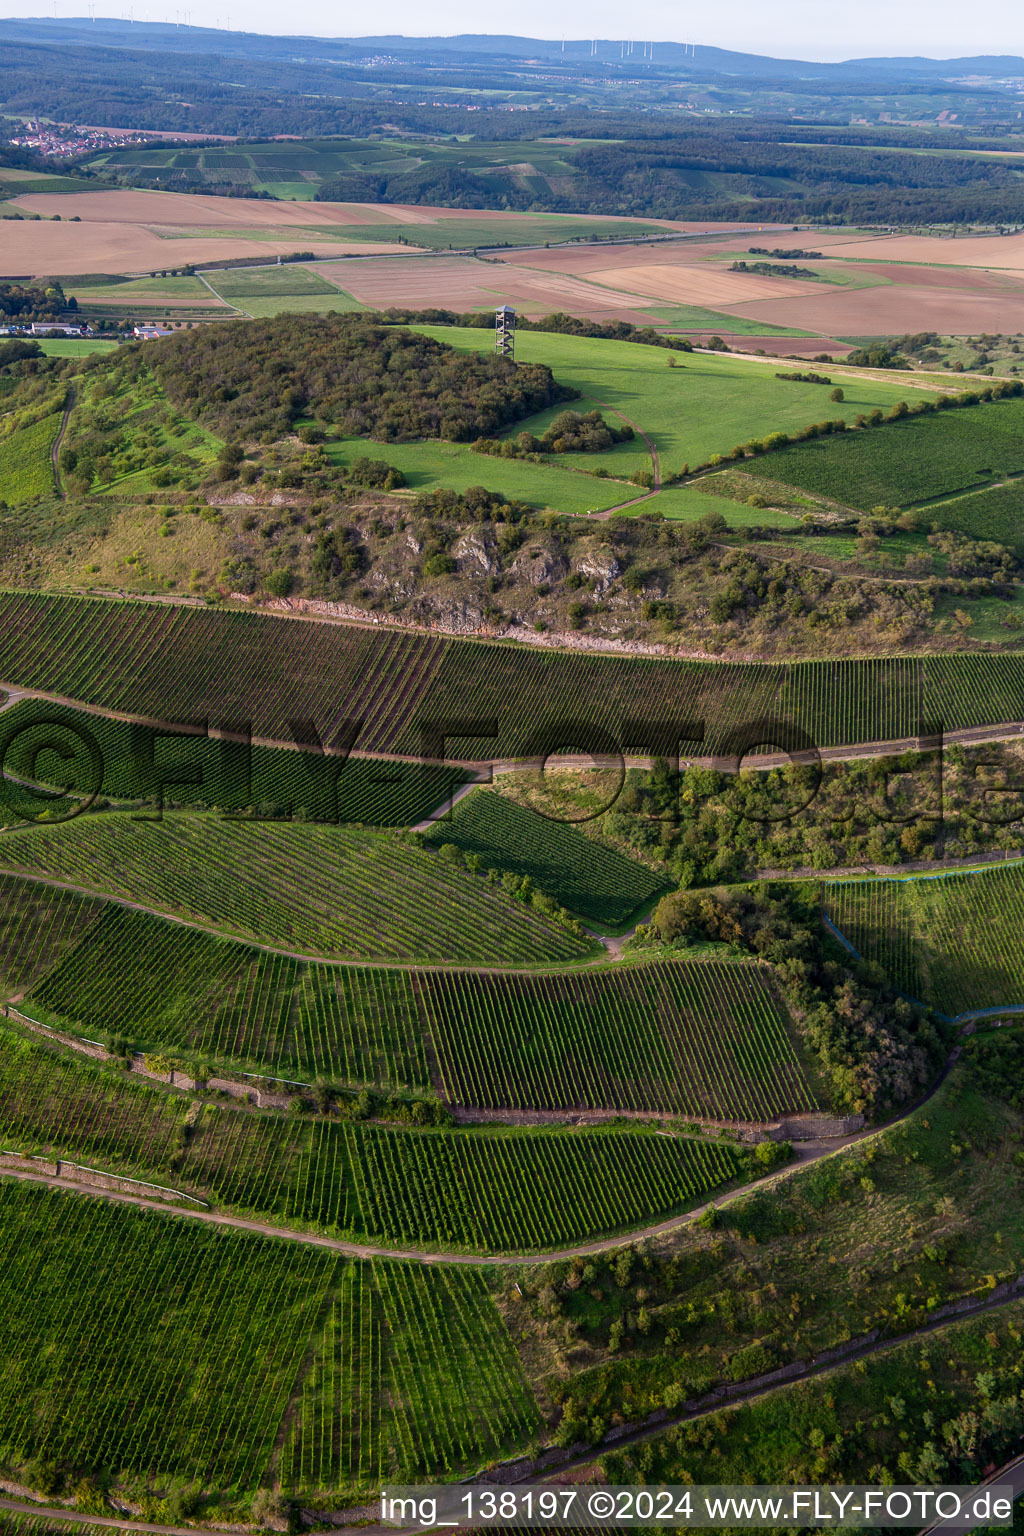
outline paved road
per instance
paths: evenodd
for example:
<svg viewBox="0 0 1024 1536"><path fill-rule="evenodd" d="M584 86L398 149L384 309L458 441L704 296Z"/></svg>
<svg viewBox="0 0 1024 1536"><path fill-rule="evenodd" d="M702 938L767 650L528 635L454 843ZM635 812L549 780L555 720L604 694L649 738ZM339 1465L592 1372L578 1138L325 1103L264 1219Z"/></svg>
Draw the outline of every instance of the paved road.
<svg viewBox="0 0 1024 1536"><path fill-rule="evenodd" d="M1012 1490L1014 1500L1024 1495L1024 1454L1021 1454L996 1471L979 1486L979 1491L999 1486L1009 1486ZM966 1520L950 1519L939 1521L926 1528L920 1536L944 1536L967 1532L988 1526L991 1522L989 1518L981 1515Z"/></svg>

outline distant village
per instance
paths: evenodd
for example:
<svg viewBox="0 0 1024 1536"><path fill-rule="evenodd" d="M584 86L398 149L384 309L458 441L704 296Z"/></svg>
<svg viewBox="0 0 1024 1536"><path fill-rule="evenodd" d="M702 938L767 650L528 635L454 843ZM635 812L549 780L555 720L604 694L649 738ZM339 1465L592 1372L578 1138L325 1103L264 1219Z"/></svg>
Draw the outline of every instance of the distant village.
<svg viewBox="0 0 1024 1536"><path fill-rule="evenodd" d="M181 136L108 128L83 128L28 119L17 135L10 137L11 144L51 158L69 158L116 148L144 146L155 138L173 140Z"/></svg>

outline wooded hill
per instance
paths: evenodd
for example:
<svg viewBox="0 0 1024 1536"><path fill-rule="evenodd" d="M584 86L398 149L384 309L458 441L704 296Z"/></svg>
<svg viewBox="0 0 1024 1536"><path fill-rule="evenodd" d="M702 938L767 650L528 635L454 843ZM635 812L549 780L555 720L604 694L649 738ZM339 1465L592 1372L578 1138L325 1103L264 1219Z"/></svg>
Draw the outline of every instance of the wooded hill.
<svg viewBox="0 0 1024 1536"><path fill-rule="evenodd" d="M172 403L189 410L222 435L273 439L291 430L298 419L310 415L347 433L389 442L438 437L456 442L487 436L556 403L576 397L576 390L559 385L546 365L514 363L498 356L458 352L437 340L403 329L377 325L360 316L340 314L323 316L286 316L264 321L240 321L181 333L163 342L152 364Z"/></svg>

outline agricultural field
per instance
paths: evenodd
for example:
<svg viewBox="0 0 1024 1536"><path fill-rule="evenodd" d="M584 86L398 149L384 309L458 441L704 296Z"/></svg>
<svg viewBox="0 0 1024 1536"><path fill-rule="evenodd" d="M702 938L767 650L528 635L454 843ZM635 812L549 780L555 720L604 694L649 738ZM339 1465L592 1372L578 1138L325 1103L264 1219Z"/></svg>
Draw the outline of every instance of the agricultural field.
<svg viewBox="0 0 1024 1536"><path fill-rule="evenodd" d="M0 994L7 997L20 993L60 960L66 950L75 946L87 930L101 915L101 905L47 886L0 876Z"/></svg>
<svg viewBox="0 0 1024 1536"><path fill-rule="evenodd" d="M480 1273L352 1262L302 1244L284 1243L4 1181L0 1194L0 1225L8 1258L2 1283L11 1344L0 1404L0 1444L7 1459L24 1460L42 1455L101 1468L112 1466L142 1491L178 1478L212 1489L213 1502L254 1487L276 1462L275 1443L285 1439L289 1485L332 1490L372 1483L411 1450L445 1471L477 1466L534 1431L540 1415L516 1353ZM333 1390L338 1320L350 1369L362 1373L364 1467L350 1465L348 1437L332 1455L339 1403ZM326 1417L332 1433L325 1445L316 1430ZM287 1410L294 1398L304 1409L294 1420ZM45 1366L36 1352L40 1338L47 1341Z"/></svg>
<svg viewBox="0 0 1024 1536"><path fill-rule="evenodd" d="M825 890L825 912L857 952L882 968L899 989L951 1017L987 1010L996 1014L1001 1007L1018 1008L1024 1003L1024 971L1018 937L1024 911L1024 866L1015 861L1007 866L913 878L829 884Z"/></svg>
<svg viewBox="0 0 1024 1536"><path fill-rule="evenodd" d="M951 397L978 381L948 370L859 365L837 355L934 311L1001 304L1024 328L1024 237L958 238L944 282L926 278L926 246L833 230L683 226L470 209L416 202L454 197L460 176L541 198L577 154L605 168L623 151L614 144L412 140L192 143L105 157L103 168L159 187L98 187L86 196L25 186L13 202L61 218L0 219L0 263L67 274L83 313L170 313L194 328L164 341L0 361L0 1250L6 1374L0 1383L0 1480L77 1512L172 1530L297 1528L370 1508L382 1486L471 1477L503 1460L576 1447L600 1476L682 1475L724 1424L720 1390L864 1336L871 1419L847 1415L846 1377L828 1403L837 1443L816 1443L787 1386L741 1420L761 1440L752 1453L729 1431L720 1464L822 1480L856 1460L869 1482L954 1479L955 1435L995 1462L1024 1425L1017 1384L973 1348L977 1424L944 1400L930 1464L917 1462L929 1409L871 1356L964 1301L992 1307L991 1338L1020 1342L999 1313L1021 1271L1019 1028L986 1029L1024 999L1024 862L952 870L1000 839L967 831L946 845L913 820L872 823L877 802L899 810L922 788L920 741L978 729L983 741L956 744L950 803L969 816L1019 757L1024 661L1003 609L1024 612L1024 581L1011 553L965 552L929 525L1024 548L1016 523L1024 399ZM731 342L734 352L520 329L514 369L484 326L417 325L417 335L343 312L396 305L443 316L508 303ZM835 748L820 786L812 765L766 766L765 751ZM10 314L43 313L58 297L37 285L8 285ZM563 453L544 452L541 436L565 409L605 415L558 427ZM801 1443L773 1434L771 1403L805 1425ZM791 792L823 790L809 818L784 807ZM871 1432L877 1466L838 1438ZM919 1370L943 1393L953 1356ZM67 1536L0 1522L0 1536ZM710 1406L663 1437L686 1403ZM55 484L50 453L69 399Z"/></svg>
<svg viewBox="0 0 1024 1536"><path fill-rule="evenodd" d="M257 1114L175 1094L4 1030L0 1035L0 1136L5 1150L60 1159L188 1192L219 1207L309 1231L375 1244L513 1252L600 1237L698 1204L706 1193L737 1178L749 1165L734 1146L643 1131L414 1130L268 1112ZM599 1200L588 1193L595 1174L601 1193Z"/></svg>
<svg viewBox="0 0 1024 1536"><path fill-rule="evenodd" d="M28 698L7 711L0 723L0 759L9 778L0 782L0 812L38 811L39 805L15 780L65 786L88 795L96 791L120 801L167 801L257 817L396 827L411 826L440 811L469 774L457 767L350 756L343 741L305 741L306 750L271 748L237 739L176 733ZM92 770L91 748L98 749L102 772Z"/></svg>
<svg viewBox="0 0 1024 1536"><path fill-rule="evenodd" d="M307 1082L323 1077L355 1087L423 1092L435 1087L449 1103L471 1109L617 1110L683 1114L704 1119L752 1121L816 1107L816 1098L791 1021L763 969L746 962L675 961L665 964L550 970L543 975L319 965L270 954L116 905L87 902L23 881L12 892L27 917L9 934L0 961L10 994L28 987L18 1009L32 1019L89 1038L131 1037L141 1048ZM48 921L41 936L60 947L42 951L38 925ZM144 973L132 961L142 949L149 959Z"/></svg>
<svg viewBox="0 0 1024 1536"><path fill-rule="evenodd" d="M1011 549L1018 558L1024 558L1024 485L1016 478L1003 484L947 500L930 503L926 512L927 520L936 528L954 529L976 539L993 541Z"/></svg>
<svg viewBox="0 0 1024 1536"><path fill-rule="evenodd" d="M61 422L61 415L56 414L45 417L31 426L22 428L0 439L0 499L13 506L53 493L54 477L51 453Z"/></svg>
<svg viewBox="0 0 1024 1536"><path fill-rule="evenodd" d="M663 882L645 866L587 838L574 827L531 811L496 793L479 790L463 799L437 822L428 837L435 846L451 845L489 865L527 876L566 907L587 920L618 926L663 889Z"/></svg>
<svg viewBox="0 0 1024 1536"><path fill-rule="evenodd" d="M425 1131L401 1136L368 1126L360 1137L359 1158L352 1163L369 1229L392 1228L397 1239L415 1245L469 1246L486 1253L514 1250L541 1251L562 1242L580 1242L594 1229L614 1233L694 1207L713 1189L735 1179L746 1164L735 1146L648 1132L590 1130L560 1135L554 1132L461 1133Z"/></svg>
<svg viewBox="0 0 1024 1536"><path fill-rule="evenodd" d="M1024 471L1022 440L1024 400L1008 399L888 423L881 427L792 445L758 461L756 474L865 511L877 505L924 506L938 498L999 482L1006 475Z"/></svg>
<svg viewBox="0 0 1024 1536"><path fill-rule="evenodd" d="M0 1227L6 1259L2 1283L4 1313L8 1321L7 1367L0 1392L0 1446L5 1457L21 1461L40 1456L101 1468L116 1467L138 1478L193 1477L222 1491L255 1486L270 1456L318 1311L329 1293L338 1261L309 1247L283 1244L3 1180L0 1184Z"/></svg>
<svg viewBox="0 0 1024 1536"><path fill-rule="evenodd" d="M93 812L61 825L0 833L0 867L188 918L219 932L253 938L294 951L347 959L521 964L582 958L593 948L581 929L511 896L479 875L445 865L435 856L385 832L271 821L252 826L245 821L171 813L155 818Z"/></svg>
<svg viewBox="0 0 1024 1536"><path fill-rule="evenodd" d="M367 753L401 752L452 761L492 759L568 748L607 751L629 722L644 722L622 746L646 756L657 750L671 757L688 743L681 735L690 725L704 723L703 753L726 749L738 725L777 714L806 730L821 747L918 736L922 723L942 721L947 731L1024 719L1024 678L1017 654L952 653L901 659L830 660L787 664L720 663L552 650L356 626L316 625L247 613L198 611L179 606L9 592L0 595L0 683L37 689L147 719L252 720L252 736L287 742L293 718L313 721L322 736L340 719L361 722L352 746ZM468 697L479 720L473 735L455 736L443 721L464 721ZM590 739L564 741L565 725L582 717Z"/></svg>
<svg viewBox="0 0 1024 1536"><path fill-rule="evenodd" d="M815 1109L815 1097L791 1037L791 1026L764 973L755 964L669 963L588 970L577 975L523 977L423 972L414 981L421 1009L429 1022L445 1096L454 1102L487 1108L537 1107L552 1110L594 1109L606 1104L621 1110L658 1110L721 1120L765 1120L784 1112Z"/></svg>

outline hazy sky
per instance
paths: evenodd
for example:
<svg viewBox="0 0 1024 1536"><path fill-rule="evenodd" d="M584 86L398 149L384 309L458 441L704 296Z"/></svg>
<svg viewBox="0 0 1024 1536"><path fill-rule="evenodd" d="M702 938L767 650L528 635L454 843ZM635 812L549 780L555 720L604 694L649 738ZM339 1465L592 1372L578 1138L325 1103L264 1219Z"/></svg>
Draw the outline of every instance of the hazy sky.
<svg viewBox="0 0 1024 1536"><path fill-rule="evenodd" d="M620 37L627 13L633 37L688 41L777 56L822 59L922 53L935 58L986 53L1024 55L1024 4L1019 0L870 0L719 0L713 5L681 5L670 0L636 0L627 8L618 0L566 0L555 6L548 0L441 0L430 8L415 0L379 0L371 7L339 6L328 0L295 0L285 10L274 0L169 0L134 0L134 19L173 20L189 6L192 24L262 31L344 36L390 33L445 36L458 32L481 32L550 37ZM53 0L0 0L0 16L53 15ZM130 0L97 0L95 14L127 18ZM86 0L55 0L58 16L86 16Z"/></svg>

